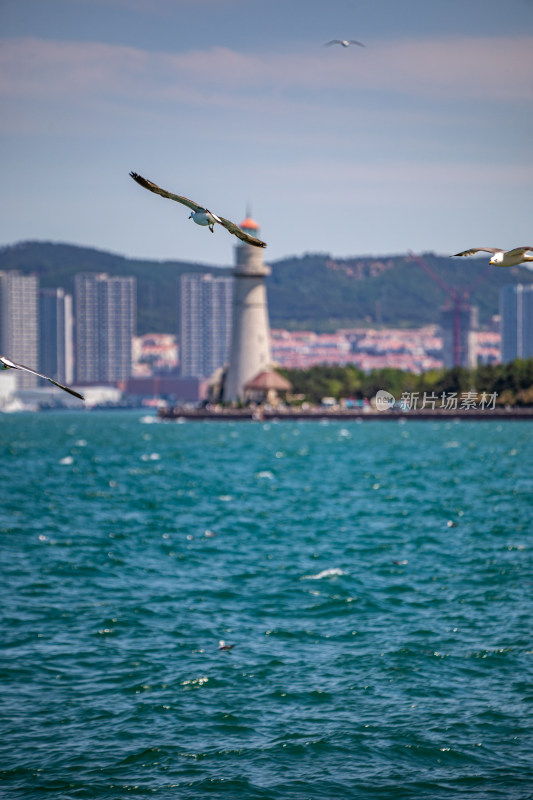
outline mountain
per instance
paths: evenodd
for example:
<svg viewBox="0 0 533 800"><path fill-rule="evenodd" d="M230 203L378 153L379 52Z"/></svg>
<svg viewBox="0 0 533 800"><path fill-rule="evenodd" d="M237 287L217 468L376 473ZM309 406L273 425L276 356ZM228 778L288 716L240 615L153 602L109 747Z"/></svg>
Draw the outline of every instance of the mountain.
<svg viewBox="0 0 533 800"><path fill-rule="evenodd" d="M439 309L449 298L444 289L417 263L404 255L373 257L336 258L328 254L306 254L271 263L272 273L267 282L269 313L272 327L332 331L338 328L380 324L387 327L416 326L439 322ZM100 250L60 243L40 242L23 242L0 249L0 270L18 270L24 273L37 273L42 288L60 286L73 293L75 273L86 271L105 272L114 275L134 275L137 279L138 309L138 333L175 331L177 323L177 280L184 272L224 272L223 268L193 262L137 260ZM458 259L427 253L422 258L444 284L462 291L471 290L470 302L478 306L481 324L486 324L499 310L499 291L503 285L511 283L533 283L533 272L524 267L501 269L488 266L488 254L480 258Z"/></svg>
<svg viewBox="0 0 533 800"><path fill-rule="evenodd" d="M386 327L408 327L440 322L440 308L449 301L449 295L419 264L404 255L381 257L359 257L336 259L328 255L305 255L299 258L285 259L274 264L268 288L268 298L272 327L305 328L325 331L362 325L382 325ZM471 259L461 258L457 259L426 253L421 258L445 285L462 293L470 290L470 302L479 307L480 324L487 324L492 316L499 313L499 293L502 286L511 283L533 283L533 272L524 267L500 269L488 265L489 257Z"/></svg>

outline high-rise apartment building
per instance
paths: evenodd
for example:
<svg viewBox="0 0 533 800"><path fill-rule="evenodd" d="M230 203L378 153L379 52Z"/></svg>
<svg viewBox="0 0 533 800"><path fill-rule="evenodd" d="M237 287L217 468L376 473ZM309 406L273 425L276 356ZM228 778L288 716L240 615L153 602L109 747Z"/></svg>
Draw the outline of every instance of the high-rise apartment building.
<svg viewBox="0 0 533 800"><path fill-rule="evenodd" d="M501 339L501 359L504 364L519 358L533 358L533 284L504 285L500 293Z"/></svg>
<svg viewBox="0 0 533 800"><path fill-rule="evenodd" d="M40 347L39 370L45 374L60 382L69 384L73 382L74 377L73 366L73 323L72 296L60 288L49 288L39 290L39 337Z"/></svg>
<svg viewBox="0 0 533 800"><path fill-rule="evenodd" d="M457 302L441 309L441 325L443 344L443 362L445 367L450 368L457 366L472 368L476 366L476 332L478 328L478 308L470 305L466 302Z"/></svg>
<svg viewBox="0 0 533 800"><path fill-rule="evenodd" d="M218 368L224 365L228 358L231 336L233 277L191 273L182 275L180 281L180 322L179 329L180 351L180 374L184 377L209 377Z"/></svg>
<svg viewBox="0 0 533 800"><path fill-rule="evenodd" d="M37 370L39 366L39 315L38 294L39 290L38 277L34 275L24 275L17 271L2 271L0 275L0 353L15 361ZM36 387L39 379L29 373L17 372L17 387L24 389Z"/></svg>
<svg viewBox="0 0 533 800"><path fill-rule="evenodd" d="M109 276L104 273L80 273L75 277L76 355L76 383L113 383L129 378L131 374L132 356L132 340L136 330L136 281L134 277L121 277Z"/></svg>

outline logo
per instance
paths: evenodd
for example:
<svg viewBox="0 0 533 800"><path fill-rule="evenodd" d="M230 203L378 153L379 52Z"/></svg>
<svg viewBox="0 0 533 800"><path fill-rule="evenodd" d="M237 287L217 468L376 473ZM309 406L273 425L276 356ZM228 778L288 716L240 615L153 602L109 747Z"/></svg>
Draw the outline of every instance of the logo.
<svg viewBox="0 0 533 800"><path fill-rule="evenodd" d="M384 390L378 390L375 397L375 402L376 408L380 411L385 411L393 407L395 403L395 399L393 395L388 392Z"/></svg>

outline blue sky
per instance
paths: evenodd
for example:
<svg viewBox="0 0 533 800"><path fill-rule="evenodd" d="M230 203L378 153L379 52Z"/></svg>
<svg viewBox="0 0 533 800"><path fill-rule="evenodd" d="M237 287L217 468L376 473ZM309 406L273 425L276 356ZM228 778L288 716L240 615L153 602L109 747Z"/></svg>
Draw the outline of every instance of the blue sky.
<svg viewBox="0 0 533 800"><path fill-rule="evenodd" d="M132 257L189 260L222 265L232 264L235 239L219 227L213 235L192 223L185 208L144 191L127 176L130 169L239 223L249 204L268 245L266 261L307 252L326 252L336 256L401 254L409 249L449 254L473 246L509 247L532 244L533 157L533 0L208 0L0 0L0 160L2 172L0 245L31 239L67 242L111 250ZM355 38L365 43L365 48L323 47L331 38Z"/></svg>

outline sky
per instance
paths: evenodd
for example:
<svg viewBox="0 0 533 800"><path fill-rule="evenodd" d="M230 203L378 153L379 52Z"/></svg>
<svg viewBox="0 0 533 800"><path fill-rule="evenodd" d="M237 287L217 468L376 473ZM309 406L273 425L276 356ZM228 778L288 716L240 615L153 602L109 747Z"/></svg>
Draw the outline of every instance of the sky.
<svg viewBox="0 0 533 800"><path fill-rule="evenodd" d="M533 0L245 0L0 0L0 247L32 239L77 244L136 258L186 260L221 266L233 264L236 239L217 225L214 234L188 220L189 209L141 189L127 174L132 171L239 224L250 209L266 242L265 261L318 252L340 257L402 254L409 250L449 255L473 246L512 247L533 244ZM333 38L360 40L365 47L323 47Z"/></svg>

